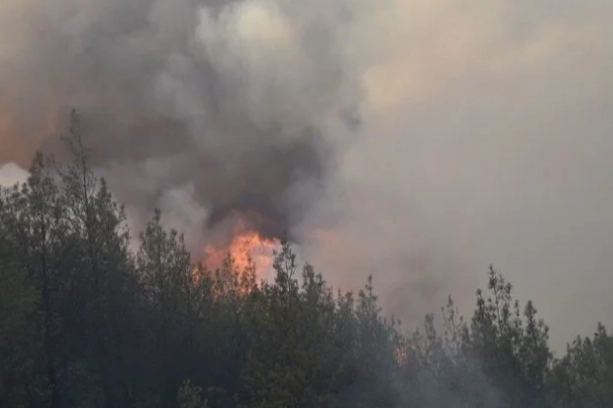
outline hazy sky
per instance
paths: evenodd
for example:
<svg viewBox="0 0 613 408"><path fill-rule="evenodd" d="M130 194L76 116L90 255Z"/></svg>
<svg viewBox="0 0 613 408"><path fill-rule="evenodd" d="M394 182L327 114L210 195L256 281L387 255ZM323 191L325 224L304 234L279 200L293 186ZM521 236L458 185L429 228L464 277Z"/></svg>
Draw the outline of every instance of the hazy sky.
<svg viewBox="0 0 613 408"><path fill-rule="evenodd" d="M82 0L3 0L0 4L0 108L0 161L22 160L32 149L5 112L33 112L46 129L44 101L60 99L93 107L136 94L140 109L150 114L149 100L189 124L191 135L207 127L211 115L199 92L205 83L191 62L207 59L207 68L242 85L221 98L257 129L271 121L293 130L316 126L335 148L331 170L316 203L306 209L297 204L312 190L302 182L286 191L287 200L302 211L292 227L303 240L302 252L336 284L352 286L372 273L386 308L414 323L421 314L439 307L450 292L465 310L472 306L475 286L484 285L488 264L492 263L513 282L520 299L534 298L537 309L551 327L553 344L558 349L576 333L590 334L599 320L613 326L613 52L613 2L604 0L381 0L300 1L296 0L245 0L228 3L191 0L139 0L126 12L127 2ZM99 54L118 63L93 66L69 64L76 49L97 52L97 47L111 51ZM361 127L349 130L334 116L354 103L361 113ZM174 206L187 213L181 225L188 226L207 217L207 209L189 200L190 205ZM126 164L109 163L104 169L112 183L126 174ZM108 79L117 76L127 84L139 82L137 90L108 90ZM18 175L14 167L2 167L0 182L6 183ZM67 58L40 63L47 49ZM160 63L160 69L142 70L144 61ZM193 186L182 186L177 196L193 194ZM235 128L214 122L220 134ZM241 146L262 141L241 138ZM219 138L234 147L238 139ZM96 25L99 21L114 21L114 26ZM109 36L111 30L120 30L123 35ZM133 33L129 22L139 21ZM129 185L115 182L119 191Z"/></svg>
<svg viewBox="0 0 613 408"><path fill-rule="evenodd" d="M492 263L514 283L520 299L535 298L537 309L551 326L553 344L559 349L577 333L590 334L597 320L613 324L613 85L613 39L608 17L613 14L613 3L602 1L421 1L396 1L389 11L395 17L381 16L379 30L369 40L383 45L375 50L387 57L366 73L370 94L366 126L356 144L340 159L342 171L333 187L345 192L337 203L343 219L338 227L348 241L354 242L355 266L361 270L378 267L374 282L394 295L383 300L401 315L407 304L423 313L423 303L434 309L433 298L441 305L448 291L464 306L470 308L476 283L486 284L487 264ZM328 263L343 255L327 253Z"/></svg>

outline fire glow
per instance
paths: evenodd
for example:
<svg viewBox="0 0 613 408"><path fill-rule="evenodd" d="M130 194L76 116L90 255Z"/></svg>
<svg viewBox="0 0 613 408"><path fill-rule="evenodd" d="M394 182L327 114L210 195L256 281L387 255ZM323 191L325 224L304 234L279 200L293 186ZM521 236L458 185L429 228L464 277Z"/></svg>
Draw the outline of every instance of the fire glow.
<svg viewBox="0 0 613 408"><path fill-rule="evenodd" d="M281 247L279 239L265 237L256 230L251 229L247 227L247 221L242 217L235 215L232 237L228 245L209 244L204 247L205 263L206 267L210 270L221 268L228 255L232 258L234 267L237 272L241 272L246 270L250 267L254 267L257 278L265 278L267 274L271 271L273 265L274 251Z"/></svg>

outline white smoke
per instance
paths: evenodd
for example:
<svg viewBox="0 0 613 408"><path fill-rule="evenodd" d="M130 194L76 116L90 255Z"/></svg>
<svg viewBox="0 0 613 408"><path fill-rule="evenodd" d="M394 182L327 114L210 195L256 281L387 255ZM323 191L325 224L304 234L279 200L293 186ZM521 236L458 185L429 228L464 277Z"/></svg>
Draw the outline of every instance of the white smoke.
<svg viewBox="0 0 613 408"><path fill-rule="evenodd" d="M18 183L22 183L26 182L29 176L29 172L23 169L14 163L7 163L0 166L0 187L9 187L14 185Z"/></svg>

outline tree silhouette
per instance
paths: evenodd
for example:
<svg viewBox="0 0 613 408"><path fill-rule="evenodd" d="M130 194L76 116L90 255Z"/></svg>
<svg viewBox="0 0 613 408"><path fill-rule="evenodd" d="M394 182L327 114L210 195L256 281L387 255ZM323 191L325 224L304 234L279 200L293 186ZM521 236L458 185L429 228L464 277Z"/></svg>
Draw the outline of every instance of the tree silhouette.
<svg viewBox="0 0 613 408"><path fill-rule="evenodd" d="M286 242L275 256L275 280L257 283L253 263L240 271L231 256L215 271L193 261L179 232L162 228L162 214L157 210L140 236L140 248L134 253L127 248L130 237L123 209L114 199L106 183L92 172L84 127L74 112L65 144L72 160L59 164L39 153L33 162L29 180L21 185L0 189L0 407L203 408L270 408L385 407L585 408L613 406L613 338L601 324L591 338L577 338L560 358L554 360L548 345L548 329L530 300L522 307L513 296L512 285L491 266L487 290L477 290L475 308L470 319L464 319L450 299L440 318L429 313L420 329L406 333L397 320L384 317L371 277L358 293L335 291L310 264L298 265L292 247Z"/></svg>

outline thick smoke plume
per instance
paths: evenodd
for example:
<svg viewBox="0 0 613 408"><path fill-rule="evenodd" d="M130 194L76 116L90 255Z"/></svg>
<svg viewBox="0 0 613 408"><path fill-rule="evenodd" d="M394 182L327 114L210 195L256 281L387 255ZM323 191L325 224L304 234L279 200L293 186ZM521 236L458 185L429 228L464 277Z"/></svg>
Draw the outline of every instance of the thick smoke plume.
<svg viewBox="0 0 613 408"><path fill-rule="evenodd" d="M574 332L587 332L597 319L607 321L608 315L592 315L592 310L611 310L611 254L602 242L610 242L613 168L611 164L613 37L609 20L613 2L602 0L583 2L488 0L235 0L1 0L0 5L0 163L14 162L26 168L35 149L57 150L57 134L73 106L81 113L97 170L105 176L117 197L128 206L130 220L138 230L156 206L163 210L167 224L184 231L193 250L224 228L233 210L258 214L262 233L294 238L306 256L337 284L346 287L363 283L367 273L373 273L387 308L413 320L440 304L449 292L465 294L457 303L466 307L487 263L494 262L526 297L536 298L560 345ZM2 167L0 182L21 177L14 167Z"/></svg>
<svg viewBox="0 0 613 408"><path fill-rule="evenodd" d="M191 244L200 244L205 232L227 219L234 210L258 214L256 226L263 234L287 239L297 205L291 198L298 190L309 189L301 198L312 200L332 164L329 127L350 125L349 119L356 113L357 79L338 47L343 35L343 6L315 8L271 1L226 2L182 0L92 1L61 0L52 2L8 3L1 12L4 44L0 82L5 116L13 123L2 135L2 144L12 147L0 159L25 163L41 142L43 149L54 150L61 120L75 106L83 117L86 140L94 155L94 164L108 179L116 195L131 208L131 221L142 224L154 206L162 208L173 225L189 233Z"/></svg>

